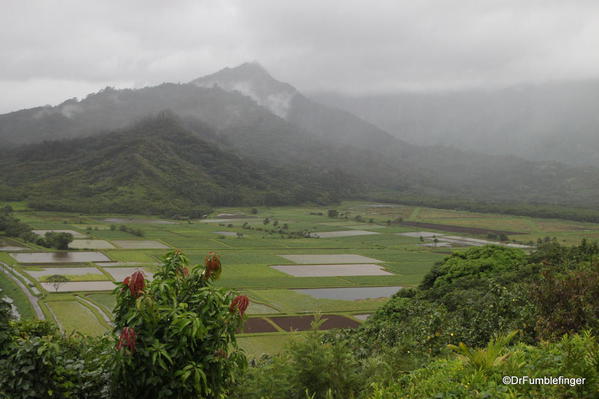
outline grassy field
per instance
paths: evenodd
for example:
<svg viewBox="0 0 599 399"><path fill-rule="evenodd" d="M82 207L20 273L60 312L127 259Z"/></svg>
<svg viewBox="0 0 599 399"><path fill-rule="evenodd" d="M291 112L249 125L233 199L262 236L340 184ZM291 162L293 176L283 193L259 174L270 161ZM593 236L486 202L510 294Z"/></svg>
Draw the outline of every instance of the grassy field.
<svg viewBox="0 0 599 399"><path fill-rule="evenodd" d="M7 296L11 298L18 311L22 319L31 319L35 318L35 314L30 302L23 292L16 283L12 279L8 278L4 272L0 271L0 289L2 294Z"/></svg>
<svg viewBox="0 0 599 399"><path fill-rule="evenodd" d="M106 331L106 327L102 325L97 316L88 308L75 300L53 301L46 301L46 305L50 310L53 316L55 316L60 327L67 333L75 331L94 336L101 335Z"/></svg>
<svg viewBox="0 0 599 399"><path fill-rule="evenodd" d="M90 239L106 240L116 248L97 250L116 262L126 263L118 267L141 266L153 269L167 249L120 249L112 240L152 240L184 251L193 264L201 264L208 251L216 251L222 256L223 274L217 284L248 294L253 302L249 314L307 314L320 312L371 313L385 302L384 298L353 300L317 299L290 289L383 286L416 286L433 265L459 248L438 248L424 247L418 238L402 236L397 233L423 230L395 223L401 217L404 221L518 232L508 238L521 243L536 242L538 238L555 237L564 244L575 244L583 238L599 240L599 224L447 210L396 205L378 205L362 202L347 202L333 207L286 207L258 208L258 215L250 215L250 208L222 208L215 211L208 219L218 219L221 213L245 214L252 217L244 220L224 220L213 222L209 220L175 221L169 224L157 223L149 216L83 215L55 212L30 211L24 204L11 204L19 218L36 229L69 229L85 234ZM309 277L294 277L273 269L271 265L295 264L280 255L313 255L318 254L338 255L343 254L361 255L379 260L382 267L393 275L379 276ZM44 301L63 328L93 334L105 332L104 322L92 311L69 294L50 293L45 293ZM280 333L240 336L240 344L252 355L279 350L291 335ZM325 238L290 238L289 232L326 232L353 230L371 231L379 234ZM32 314L24 296L2 276L0 286L15 302L24 316ZM109 292L79 293L108 312L114 307L114 299ZM143 238L118 229L121 224L143 231ZM487 239L487 236L427 230L435 233ZM326 217L328 208L336 208L343 216L335 218ZM77 276L73 279L110 279L105 275ZM16 262L6 253L0 252L0 260L12 264ZM34 270L44 265L26 265L27 269ZM110 267L99 264L99 270L104 272ZM106 221L110 218L122 218L117 222ZM34 251L50 251L41 247ZM225 236L222 232L234 233Z"/></svg>

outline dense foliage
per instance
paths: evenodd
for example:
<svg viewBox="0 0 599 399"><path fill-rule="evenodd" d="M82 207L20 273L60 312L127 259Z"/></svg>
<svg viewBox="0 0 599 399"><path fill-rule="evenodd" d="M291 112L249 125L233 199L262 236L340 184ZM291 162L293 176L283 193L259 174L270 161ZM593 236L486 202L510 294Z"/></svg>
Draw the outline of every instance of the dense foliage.
<svg viewBox="0 0 599 399"><path fill-rule="evenodd" d="M223 398L242 373L246 364L245 356L236 346L235 333L241 327L249 302L246 296L235 296L230 292L212 285L222 271L219 257L211 253L206 259L205 265L189 266L187 259L180 251L171 251L164 257L162 266L151 282L145 280L141 272L134 273L116 286L117 304L114 311L115 326L112 335L98 338L62 334L52 325L46 322L9 322L9 308L0 304L0 399L23 399L70 398L74 399L201 398Z"/></svg>
<svg viewBox="0 0 599 399"><path fill-rule="evenodd" d="M137 272L116 288L117 302L115 310L115 333L120 336L117 344L118 354L114 359L113 372L113 398L221 398L243 369L246 359L236 346L235 333L240 326L247 303L238 304L248 299L244 297L233 298L233 294L222 288L216 288L210 283L220 275L220 261L216 255L209 255L204 267L196 266L189 269L187 259L179 250L167 253L162 267L151 282L145 281L141 272Z"/></svg>
<svg viewBox="0 0 599 399"><path fill-rule="evenodd" d="M73 241L73 237L72 234L63 232L46 232L44 237L40 237L36 234L32 232L32 228L27 224L22 222L12 214L13 210L9 205L0 210L0 233L4 233L6 236L11 237L20 238L26 241L35 243L41 246L63 250L68 249L69 243Z"/></svg>
<svg viewBox="0 0 599 399"><path fill-rule="evenodd" d="M443 195L443 197L408 194L395 191L396 192L370 193L362 196L366 199L383 202L396 203L407 205L433 207L433 208L459 210L475 212L505 214L541 218L554 218L587 222L599 223L599 211L589 203L584 206L576 207L571 204L545 204L541 201L534 203L515 202L515 199L491 202L480 199L473 200L471 196L468 200L464 196L450 195Z"/></svg>
<svg viewBox="0 0 599 399"><path fill-rule="evenodd" d="M416 398L599 398L599 345L597 341L599 310L599 281L598 246L585 241L574 247L565 247L552 240L540 241L536 251L529 255L520 250L496 246L479 247L452 254L433 268L417 289L403 289L358 329L320 334L315 331L305 339L294 342L280 355L261 358L249 371L233 397L252 399L288 397L393 399L405 397ZM512 376L585 378L585 385L507 385L502 383L502 376Z"/></svg>
<svg viewBox="0 0 599 399"><path fill-rule="evenodd" d="M66 336L60 333L56 327L48 322L21 322L11 326L10 340L0 355L0 399L35 399L50 398L99 399L106 398L107 392L108 376L106 369L107 354L105 349L109 341L105 339L96 339L80 336Z"/></svg>
<svg viewBox="0 0 599 399"><path fill-rule="evenodd" d="M313 332L295 338L281 354L261 357L246 369L245 358L235 344L235 333L241 326L249 300L212 285L222 271L218 256L210 253L203 266L190 267L185 256L177 250L167 254L153 282L147 281L139 271L117 284L114 335L97 339L63 335L45 322L6 323L9 317L8 308L0 305L0 398L218 398L227 397L243 399L288 398L340 399L349 398L377 399L412 398L599 398L599 289L599 245L585 241L575 247L565 247L553 240L542 240L534 253L497 246L478 247L454 253L434 266L418 288L402 290L358 329L321 333L316 320ZM504 376L584 378L584 383L573 384L572 380L558 385L531 384L512 385L501 382Z"/></svg>
<svg viewBox="0 0 599 399"><path fill-rule="evenodd" d="M32 228L28 225L22 222L12 214L13 210L9 205L0 209L0 233L4 233L6 236L20 238L26 241L32 242L37 240L38 236L32 232Z"/></svg>

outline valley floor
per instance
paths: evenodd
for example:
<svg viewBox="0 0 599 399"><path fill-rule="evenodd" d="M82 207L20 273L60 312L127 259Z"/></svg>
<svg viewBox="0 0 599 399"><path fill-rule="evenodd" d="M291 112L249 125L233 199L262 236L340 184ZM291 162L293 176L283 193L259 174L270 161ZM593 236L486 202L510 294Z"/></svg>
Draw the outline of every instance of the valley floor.
<svg viewBox="0 0 599 399"><path fill-rule="evenodd" d="M201 263L208 251L215 251L222 256L223 274L218 284L242 292L250 297L249 319L239 337L240 345L252 356L279 351L289 339L301 339L301 331L309 328L314 317L324 319L321 328L352 327L358 325L385 302L387 298L402 287L415 287L435 263L460 248L498 242L498 234L507 232L510 242L500 243L526 250L545 237L555 237L563 244L574 244L584 239L599 240L599 224L444 210L429 208L356 202L346 202L334 207L284 207L258 208L255 214L248 208L220 208L205 220L165 220L146 216L98 215L32 211L19 203L11 203L17 217L37 230L69 230L75 237L68 252L52 251L38 246L0 237L0 262L9 265L12 278L0 272L0 285L24 318L36 317L31 302L22 290L38 299L45 317L66 331L76 330L85 334L100 335L110 328L114 281L119 281L136 270L142 270L150 279L165 252L170 248L181 248L194 264ZM70 281L58 284L46 281L49 275L63 274ZM328 209L337 209L339 216L328 217ZM142 230L143 236L133 235L131 230Z"/></svg>

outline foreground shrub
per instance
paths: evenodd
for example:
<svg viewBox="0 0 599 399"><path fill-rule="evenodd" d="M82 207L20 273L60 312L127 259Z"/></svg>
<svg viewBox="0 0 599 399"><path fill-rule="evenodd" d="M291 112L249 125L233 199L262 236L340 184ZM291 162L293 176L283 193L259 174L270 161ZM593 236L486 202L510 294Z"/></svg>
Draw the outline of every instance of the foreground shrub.
<svg viewBox="0 0 599 399"><path fill-rule="evenodd" d="M21 399L68 398L85 399L100 399L106 397L107 375L105 368L107 339L96 339L77 335L67 336L63 335L51 324L44 322L25 322L14 325L12 340L8 349L0 358L0 398Z"/></svg>
<svg viewBox="0 0 599 399"><path fill-rule="evenodd" d="M285 351L279 355L262 358L254 367L250 367L242 381L237 386L231 398L244 399L280 398L291 399L344 399L357 398L361 392L367 388L367 379L362 366L353 353L353 348L343 344L322 343L321 334L317 329L318 321L314 329L302 337L299 336L290 342Z"/></svg>
<svg viewBox="0 0 599 399"><path fill-rule="evenodd" d="M245 365L245 357L236 344L235 333L240 328L248 302L245 296L236 297L226 289L215 287L212 283L221 273L220 258L214 254L208 255L204 266L189 267L187 258L178 250L167 253L159 271L155 274L152 282L146 281L141 272L136 272L116 288L114 359L112 370L112 397L120 398L222 398L230 387L239 377Z"/></svg>
<svg viewBox="0 0 599 399"><path fill-rule="evenodd" d="M545 343L539 346L519 344L511 348L507 346L509 339L501 338L490 342L486 348L476 350L462 345L456 349L457 354L448 359L439 359L405 377L398 382L385 386L377 385L369 399L424 398L492 398L507 399L532 398L547 399L585 398L590 399L599 398L599 347L596 338L587 333L579 335L565 336L557 343ZM527 384L507 385L501 381L504 376L554 377L585 378L585 384L573 386L567 384L557 385Z"/></svg>

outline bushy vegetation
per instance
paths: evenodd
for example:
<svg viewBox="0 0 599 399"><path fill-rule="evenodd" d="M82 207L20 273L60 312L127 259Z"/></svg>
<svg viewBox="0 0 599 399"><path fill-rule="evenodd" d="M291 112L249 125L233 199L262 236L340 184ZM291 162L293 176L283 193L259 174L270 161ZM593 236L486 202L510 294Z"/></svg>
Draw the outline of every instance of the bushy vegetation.
<svg viewBox="0 0 599 399"><path fill-rule="evenodd" d="M28 242L32 242L45 247L63 250L68 249L68 244L74 240L72 234L63 232L46 232L43 238L32 232L32 228L27 224L22 222L12 214L13 210L9 205L0 210L0 232L3 232L6 236L18 238L22 239Z"/></svg>
<svg viewBox="0 0 599 399"><path fill-rule="evenodd" d="M143 237L144 236L144 232L140 229L133 228L125 225L122 225L118 226L118 231L130 233L131 234L139 237ZM113 224L113 225L109 226L111 231L115 231L117 230L117 226Z"/></svg>
<svg viewBox="0 0 599 399"><path fill-rule="evenodd" d="M453 254L435 266L417 289L403 289L358 329L321 334L315 331L304 340L295 341L283 354L261 358L249 371L233 397L242 398L358 398L381 399L406 397L415 398L548 398L599 397L599 345L596 338L599 318L599 266L596 259L599 254L598 245L585 242L575 247L564 247L552 240L539 243L539 249L529 256L520 250L496 246L474 248ZM511 376L586 378L584 385L505 385L501 378Z"/></svg>
<svg viewBox="0 0 599 399"><path fill-rule="evenodd" d="M574 247L564 247L554 240L541 240L533 253L497 246L478 247L454 253L435 265L417 288L401 290L358 329L319 332L317 319L312 331L293 340L282 353L256 359L247 369L244 355L237 349L235 334L241 326L249 300L212 285L222 271L219 257L210 253L202 266L189 267L187 258L178 251L169 252L151 283L138 272L116 285L115 329L110 336L95 339L62 335L45 323L10 323L0 330L0 397L21 398L216 398L261 399L268 398L313 399L467 398L599 398L599 290L599 246L585 241ZM582 378L584 383L506 385L502 380L505 376ZM0 306L0 316L7 320L8 308Z"/></svg>
<svg viewBox="0 0 599 399"><path fill-rule="evenodd" d="M45 247L58 249L59 250L66 250L69 248L69 244L73 241L73 236L71 233L63 232L46 232L43 238L38 238L36 241L37 244Z"/></svg>
<svg viewBox="0 0 599 399"><path fill-rule="evenodd" d="M29 242L33 242L37 240L38 236L32 232L32 228L28 225L22 222L12 214L14 210L9 206L4 206L0 211L0 233L4 233L6 236L20 238L24 240Z"/></svg>
<svg viewBox="0 0 599 399"><path fill-rule="evenodd" d="M503 214L541 218L553 218L595 223L599 222L599 212L594 205L588 204L575 207L571 203L561 204L525 203L507 200L492 202L481 199L476 200L468 199L464 196L448 195L441 197L407 194L396 192L387 192L383 193L374 193L363 196L370 200L416 206L422 206L443 209L460 210L474 212Z"/></svg>
<svg viewBox="0 0 599 399"><path fill-rule="evenodd" d="M68 398L86 399L175 398L222 398L240 376L246 364L245 355L237 348L235 333L241 327L248 304L247 296L235 296L225 289L215 287L213 283L220 276L221 266L219 256L210 253L203 266L189 266L187 258L179 251L171 251L164 257L163 264L152 282L146 281L141 272L134 273L116 286L117 303L114 312L115 326L112 334L97 338L75 335L65 336L52 325L45 322L9 322L9 309L0 306L0 398L23 399Z"/></svg>

